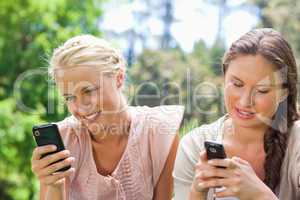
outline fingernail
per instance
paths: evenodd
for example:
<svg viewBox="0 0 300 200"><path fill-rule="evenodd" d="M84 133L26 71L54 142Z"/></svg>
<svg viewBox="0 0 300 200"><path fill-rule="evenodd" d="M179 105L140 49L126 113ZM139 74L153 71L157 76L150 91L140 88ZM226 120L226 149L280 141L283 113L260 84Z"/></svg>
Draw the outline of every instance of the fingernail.
<svg viewBox="0 0 300 200"><path fill-rule="evenodd" d="M203 175L202 171L201 173L200 171L198 175L200 176L198 177L200 177L204 176Z"/></svg>
<svg viewBox="0 0 300 200"><path fill-rule="evenodd" d="M51 148L52 150L56 150L57 148L57 146L56 145L52 145Z"/></svg>
<svg viewBox="0 0 300 200"><path fill-rule="evenodd" d="M198 187L199 187L203 188L204 184L202 183L198 183Z"/></svg>

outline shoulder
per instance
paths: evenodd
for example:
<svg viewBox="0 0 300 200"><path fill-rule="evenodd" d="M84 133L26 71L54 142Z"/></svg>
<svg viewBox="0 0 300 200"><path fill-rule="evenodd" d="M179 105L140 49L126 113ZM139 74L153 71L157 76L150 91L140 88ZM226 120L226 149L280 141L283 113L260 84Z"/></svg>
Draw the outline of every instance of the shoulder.
<svg viewBox="0 0 300 200"><path fill-rule="evenodd" d="M300 120L296 120L298 121L295 121L291 129L291 131L289 136L288 145L288 149L291 149L293 153L297 155L299 158L300 156L300 147L299 149L300 145Z"/></svg>
<svg viewBox="0 0 300 200"><path fill-rule="evenodd" d="M293 153L295 155L294 159L298 158L299 162L300 160L300 128L300 120L296 120L298 121L295 121L291 129L291 130L288 142L288 152Z"/></svg>
<svg viewBox="0 0 300 200"><path fill-rule="evenodd" d="M155 186L157 184L160 177L164 168L167 164L168 157L172 151L173 144L175 140L178 130L180 126L184 111L184 106L173 106L165 106L149 107L145 106L141 107L133 107L135 115L134 119L136 127L135 128L135 134L134 134L140 150L139 151L145 166L149 171L152 176L152 180Z"/></svg>
<svg viewBox="0 0 300 200"><path fill-rule="evenodd" d="M132 107L134 108L136 117L138 122L141 127L142 125L144 130L146 129L150 131L149 133L171 133L169 134L175 133L179 129L183 116L184 112L184 108L183 106L173 105L169 105L167 106L162 106L152 107L144 106Z"/></svg>
<svg viewBox="0 0 300 200"><path fill-rule="evenodd" d="M66 148L70 150L77 149L80 142L84 136L86 134L81 134L82 130L82 128L80 125L79 121L73 116L68 116L70 117L66 117L64 120L56 122L54 123L58 126L59 132Z"/></svg>
<svg viewBox="0 0 300 200"><path fill-rule="evenodd" d="M153 144L153 147L156 148L155 146L160 144L167 147L172 143L174 138L180 127L184 112L184 106L171 105L173 106L168 106L146 107L148 106L141 107L137 107L136 111L139 112L140 117L136 120L143 128L141 132L147 139L150 145Z"/></svg>
<svg viewBox="0 0 300 200"><path fill-rule="evenodd" d="M184 106L176 105L166 105L162 106L154 106L156 107L141 106L133 107L137 115L144 116L146 119L155 121L167 118L182 118L183 116L184 110Z"/></svg>
<svg viewBox="0 0 300 200"><path fill-rule="evenodd" d="M298 121L295 121L291 129L290 137L293 139L295 139L299 140L300 138L300 120L296 120Z"/></svg>
<svg viewBox="0 0 300 200"><path fill-rule="evenodd" d="M291 129L288 141L287 150L286 148L285 158L282 165L281 174L282 174L280 188L280 197L284 197L285 198L290 197L287 199L298 199L300 195L300 161L300 120L296 121L295 121Z"/></svg>
<svg viewBox="0 0 300 200"><path fill-rule="evenodd" d="M286 156L289 161L288 163L292 169L297 171L299 178L299 185L300 183L300 147L300 120L296 121L295 121L292 128L289 136L287 148L286 152Z"/></svg>
<svg viewBox="0 0 300 200"><path fill-rule="evenodd" d="M73 116L69 116L64 119L60 121L54 123L58 126L58 128L60 133L62 137L71 136L75 136L80 134L80 124L78 120Z"/></svg>
<svg viewBox="0 0 300 200"><path fill-rule="evenodd" d="M224 121L224 117L222 117L217 120L209 124L204 124L192 130L183 136L183 137L180 142L180 146L184 148L193 149L197 150L199 152L204 149L204 144L203 144L205 140L217 140L221 133L222 126Z"/></svg>
<svg viewBox="0 0 300 200"><path fill-rule="evenodd" d="M199 154L204 148L204 141L209 139L210 140L217 140L218 132L219 134L224 118L224 116L216 121L210 124L205 124L201 126L196 128L184 135L179 144L173 174L174 179L177 186L182 184L187 185L191 184L194 177L194 167L197 162L199 158Z"/></svg>

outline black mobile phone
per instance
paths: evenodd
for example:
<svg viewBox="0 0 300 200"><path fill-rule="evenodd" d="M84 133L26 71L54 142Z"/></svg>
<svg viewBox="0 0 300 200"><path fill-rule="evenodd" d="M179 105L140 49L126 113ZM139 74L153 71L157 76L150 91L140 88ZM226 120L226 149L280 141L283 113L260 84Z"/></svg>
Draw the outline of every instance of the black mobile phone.
<svg viewBox="0 0 300 200"><path fill-rule="evenodd" d="M213 159L224 159L226 158L226 154L224 148L224 146L220 143L219 143L212 141L205 141L204 144L207 154L207 156L208 160Z"/></svg>
<svg viewBox="0 0 300 200"><path fill-rule="evenodd" d="M65 150L65 148L61 137L57 126L56 124L51 123L49 124L45 124L41 125L33 126L32 131L34 137L37 145L39 146L50 145L54 145L57 147L56 151L55 151L48 153L42 155L42 158L48 155L52 154ZM71 166L66 166L56 171L56 172L65 171L71 168ZM50 164L53 164L61 161L65 159L61 159L57 161Z"/></svg>

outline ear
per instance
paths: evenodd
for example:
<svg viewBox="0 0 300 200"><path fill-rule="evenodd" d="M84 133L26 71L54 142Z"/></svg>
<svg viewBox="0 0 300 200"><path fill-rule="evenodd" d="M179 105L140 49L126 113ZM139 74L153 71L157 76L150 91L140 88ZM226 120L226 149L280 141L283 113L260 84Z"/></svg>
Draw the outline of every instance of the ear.
<svg viewBox="0 0 300 200"><path fill-rule="evenodd" d="M287 88L285 88L281 90L279 99L279 103L283 102L288 96L289 94L289 92Z"/></svg>
<svg viewBox="0 0 300 200"><path fill-rule="evenodd" d="M125 79L125 74L124 70L120 69L116 76L116 84L118 89L119 89L123 86Z"/></svg>

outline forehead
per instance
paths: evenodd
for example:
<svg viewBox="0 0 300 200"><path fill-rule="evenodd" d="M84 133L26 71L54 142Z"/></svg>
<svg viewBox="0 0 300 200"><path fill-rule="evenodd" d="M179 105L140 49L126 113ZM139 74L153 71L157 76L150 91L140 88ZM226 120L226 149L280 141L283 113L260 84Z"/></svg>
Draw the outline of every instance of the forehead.
<svg viewBox="0 0 300 200"><path fill-rule="evenodd" d="M72 89L70 90L80 89L85 87L97 85L101 85L103 81L103 71L100 70L95 67L87 66L89 67L76 67L64 68L60 68L55 71L55 81L59 89L63 91Z"/></svg>
<svg viewBox="0 0 300 200"><path fill-rule="evenodd" d="M226 72L225 77L225 78L234 77L235 77L245 82L251 83L254 84L277 84L280 82L282 82L282 78L280 76L280 70L277 70L275 65L260 55L241 55L231 61Z"/></svg>

